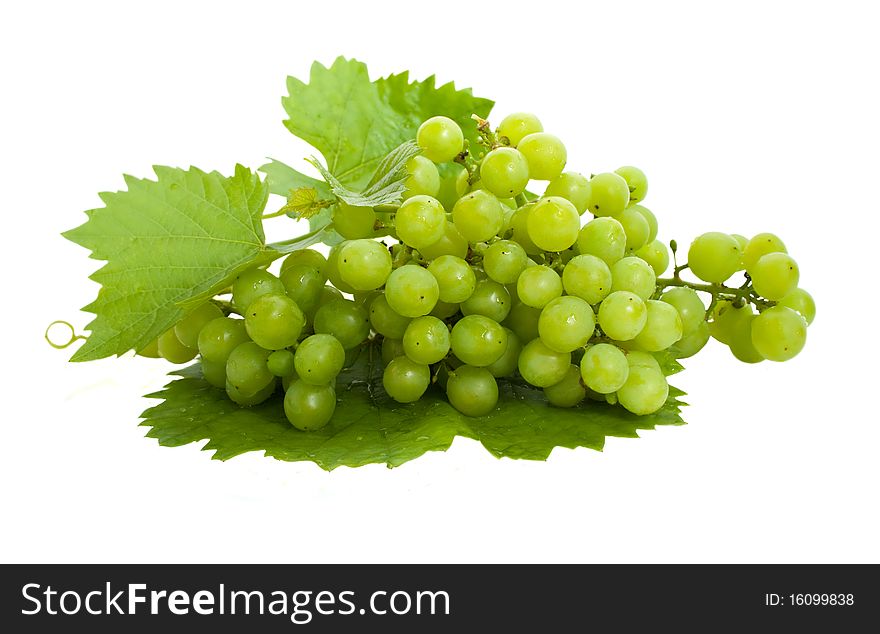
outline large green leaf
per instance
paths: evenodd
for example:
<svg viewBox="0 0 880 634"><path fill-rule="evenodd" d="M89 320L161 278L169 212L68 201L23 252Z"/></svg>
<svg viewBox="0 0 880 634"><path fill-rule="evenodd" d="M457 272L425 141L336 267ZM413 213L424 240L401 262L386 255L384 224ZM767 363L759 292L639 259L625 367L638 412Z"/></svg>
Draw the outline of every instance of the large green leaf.
<svg viewBox="0 0 880 634"><path fill-rule="evenodd" d="M391 400L381 388L380 368L371 363L365 351L352 369L340 376L337 409L331 422L323 429L304 433L293 428L284 416L280 394L254 408L240 408L228 400L224 392L212 387L202 379L197 365L178 372L183 376L149 397L164 401L142 413L143 425L151 428L147 435L169 447L207 440L204 449L214 451L214 458L224 460L251 451L262 451L268 456L287 461L312 461L328 471L340 466L354 467L377 462L396 467L429 451L446 450L457 435L478 440L496 457L545 460L555 447L603 449L606 436L637 437L638 430L683 423L680 413L682 391L671 388L669 401L658 413L640 418L618 407L589 401L574 409L549 408L539 389L503 383L499 407L490 415L478 418L465 417L452 408L438 389L432 388L416 403L403 405Z"/></svg>
<svg viewBox="0 0 880 634"><path fill-rule="evenodd" d="M193 168L186 170L155 166L156 181L125 176L127 191L100 194L105 207L87 211L88 222L62 235L91 250L93 258L107 261L91 278L102 285L96 300L83 309L97 316L87 327L91 332L86 342L71 358L75 361L86 361L141 349L183 317L194 306L221 291L244 269L257 263L270 261L281 254L265 245L261 217L269 192L266 184L255 174L239 165L231 178Z"/></svg>

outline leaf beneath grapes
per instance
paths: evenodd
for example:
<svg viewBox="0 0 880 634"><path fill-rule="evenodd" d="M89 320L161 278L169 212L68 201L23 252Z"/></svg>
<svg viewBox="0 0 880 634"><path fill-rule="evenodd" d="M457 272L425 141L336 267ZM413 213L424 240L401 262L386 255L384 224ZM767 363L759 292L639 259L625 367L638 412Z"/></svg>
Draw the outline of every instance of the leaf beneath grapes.
<svg viewBox="0 0 880 634"><path fill-rule="evenodd" d="M302 432L293 428L284 416L280 393L257 407L242 409L230 402L223 391L213 388L202 379L197 365L178 372L182 377L150 396L164 401L142 413L143 425L151 428L147 435L169 447L207 440L204 449L214 451L214 458L224 460L251 451L261 451L270 457L290 461L313 461L327 471L340 466L354 467L379 462L395 467L431 451L447 450L456 436L476 439L496 457L545 460L555 447L602 449L607 436L637 437L639 429L651 429L658 425L683 425L680 413L682 391L671 388L669 402L654 415L638 417L620 408L589 401L574 409L549 408L539 390L503 383L499 405L492 414L478 418L465 417L450 406L439 389L433 387L416 403L404 405L394 402L378 386L378 368L373 369L372 389L362 380L368 371L365 353L353 368L340 376L337 408L331 423L320 431Z"/></svg>
<svg viewBox="0 0 880 634"><path fill-rule="evenodd" d="M91 250L92 258L107 261L91 278L102 285L96 300L83 309L97 316L87 327L91 332L86 342L71 358L75 361L87 361L141 349L182 318L192 308L221 291L243 270L258 263L268 262L281 254L265 245L261 217L269 193L266 183L249 170L239 165L231 178L215 172L207 173L195 168L187 170L155 166L156 181L125 176L127 191L100 194L105 207L87 211L88 222L63 234L66 238Z"/></svg>

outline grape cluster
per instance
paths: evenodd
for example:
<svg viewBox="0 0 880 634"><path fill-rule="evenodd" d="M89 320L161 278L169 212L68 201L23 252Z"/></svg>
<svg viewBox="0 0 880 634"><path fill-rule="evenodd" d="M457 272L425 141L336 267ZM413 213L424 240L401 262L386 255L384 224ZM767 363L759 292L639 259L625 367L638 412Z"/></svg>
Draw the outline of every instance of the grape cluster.
<svg viewBox="0 0 880 634"><path fill-rule="evenodd" d="M143 352L180 364L200 355L204 377L242 407L262 402L283 385L285 414L294 426L305 431L326 425L335 411L337 377L365 345L381 346L384 392L400 403L416 402L434 383L444 390L451 405L467 416L482 416L494 410L499 398L498 378L542 388L550 405L572 408L586 398L616 403L639 416L656 412L667 401L669 385L658 361L659 352L678 359L694 355L713 337L729 346L736 358L748 362L789 360L801 350L816 308L809 294L798 287L798 267L777 236L762 233L752 238L714 232L701 235L690 245L687 264L675 267L671 278L660 278L670 266L670 249L657 239L658 221L642 203L649 189L642 170L629 166L590 177L566 170L567 148L533 114L517 113L506 117L495 131L479 118L480 146L468 147L459 124L444 116L431 117L419 127L416 140L423 152L407 163L406 193L398 206L356 207L338 201L333 210L334 229L345 239L325 256L311 248L294 252L282 262L278 276L261 267L240 274L231 289L231 302L213 301L200 306ZM525 190L534 181L548 182L539 198ZM723 285L739 270L745 273L742 287ZM680 276L687 268L703 282L687 282Z"/></svg>

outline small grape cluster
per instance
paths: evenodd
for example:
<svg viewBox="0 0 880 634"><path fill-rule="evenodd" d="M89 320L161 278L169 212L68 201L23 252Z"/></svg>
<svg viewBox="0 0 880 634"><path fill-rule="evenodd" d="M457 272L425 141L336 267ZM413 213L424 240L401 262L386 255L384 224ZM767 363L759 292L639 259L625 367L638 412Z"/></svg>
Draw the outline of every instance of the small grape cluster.
<svg viewBox="0 0 880 634"><path fill-rule="evenodd" d="M798 288L798 268L777 236L762 233L752 238L713 232L699 236L690 246L687 265L675 266L672 278L660 278L670 265L670 249L657 239L658 223L653 213L642 205L649 184L642 170L629 166L589 177L566 171L566 147L529 113L506 116L496 131L476 116L481 142L469 148L459 124L444 116L431 117L420 126L416 140L423 152L407 163L406 191L401 203L373 208L336 203L333 213L334 228L345 240L331 249L327 258L311 248L293 252L282 262L279 276L259 267L240 274L231 289L231 303L216 299L195 310L142 353L182 364L200 354L204 377L242 407L265 401L282 383L286 416L300 430L325 426L335 412L337 377L365 345L381 345L384 392L400 403L417 402L433 383L440 385L453 407L467 416L487 415L498 405L498 378L542 388L550 405L572 408L586 398L615 403L638 415L652 414L666 403L669 388L656 353L678 358L693 356L714 336L743 361L788 360L801 350L816 308L809 294ZM540 198L525 191L531 181L548 181ZM723 284L738 271L745 271L745 283L736 289ZM687 268L704 283L683 281L681 274ZM709 295L708 308L698 293Z"/></svg>

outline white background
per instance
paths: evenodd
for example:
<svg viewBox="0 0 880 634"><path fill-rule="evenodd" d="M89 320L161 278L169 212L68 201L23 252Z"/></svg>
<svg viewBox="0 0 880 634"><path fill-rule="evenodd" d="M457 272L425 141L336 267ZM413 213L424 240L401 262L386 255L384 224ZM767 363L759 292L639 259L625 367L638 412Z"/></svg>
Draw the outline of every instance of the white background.
<svg viewBox="0 0 880 634"><path fill-rule="evenodd" d="M3 263L4 276L0 560L127 562L424 562L439 561L682 562L879 562L877 341L878 123L876 12L872 2L611 3L535 2L326 2L15 3L6 7L0 28ZM312 464L283 463L252 454L222 464L196 446L161 448L137 424L147 393L164 385L164 363L130 358L73 365L42 341L43 329L52 319L67 318L81 329L90 317L78 311L98 290L86 277L99 265L58 233L84 221L82 211L100 205L96 192L121 188L121 173L149 176L152 163L231 171L237 161L256 168L270 155L296 166L307 152L283 127L280 101L288 73L305 79L313 59L329 64L339 53L368 62L374 77L409 68L416 79L435 74L497 101L495 120L514 110L534 111L569 148L569 168L587 173L638 164L651 178L647 205L660 217L662 237L685 243L702 231L778 232L801 264L802 282L820 305L805 352L787 364L742 365L716 344L705 349L675 382L688 392L687 426L643 433L643 439L609 439L604 452L557 450L546 463L495 460L470 439L392 470L379 466L323 472ZM266 227L273 240L300 230L283 218Z"/></svg>

